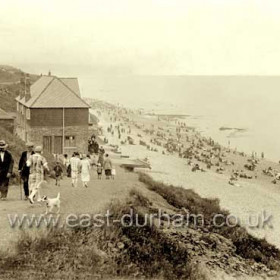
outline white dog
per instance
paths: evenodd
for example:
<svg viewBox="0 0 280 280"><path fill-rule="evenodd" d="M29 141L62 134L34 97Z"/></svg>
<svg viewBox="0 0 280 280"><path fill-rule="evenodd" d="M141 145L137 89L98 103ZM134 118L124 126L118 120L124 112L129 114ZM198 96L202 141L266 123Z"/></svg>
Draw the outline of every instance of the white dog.
<svg viewBox="0 0 280 280"><path fill-rule="evenodd" d="M57 208L57 212L55 213L59 213L60 211L60 194L59 192L56 198L48 198L47 196L43 196L41 200L42 201L46 202L46 210L45 215L51 212L52 212L53 208L55 207Z"/></svg>

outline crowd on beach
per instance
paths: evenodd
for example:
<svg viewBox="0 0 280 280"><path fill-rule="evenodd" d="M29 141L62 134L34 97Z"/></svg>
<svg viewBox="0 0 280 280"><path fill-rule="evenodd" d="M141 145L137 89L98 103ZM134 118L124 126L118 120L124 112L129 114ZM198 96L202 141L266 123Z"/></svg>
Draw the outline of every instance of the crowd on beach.
<svg viewBox="0 0 280 280"><path fill-rule="evenodd" d="M107 137L111 137L115 143L115 152L119 150L121 145L129 144L132 145L138 144L145 147L149 151L161 153L168 156L177 156L185 160L193 173L198 171L205 172L210 171L228 176L228 185L239 186L243 184L238 180L247 180L258 179L259 177L266 178L271 178L270 183L277 184L280 180L279 163L273 163L265 159L264 151L259 155L254 151L251 156L230 147L230 140L227 147L221 145L215 141L210 137L204 137L192 127L187 126L186 121L182 119L173 117L166 116L160 117L150 116L146 119L137 112L128 111L127 109L114 107L109 109L103 108L103 114L107 116L108 123L107 130ZM117 145L115 139L119 140Z"/></svg>
<svg viewBox="0 0 280 280"><path fill-rule="evenodd" d="M66 153L63 157L59 155L54 155L54 165L52 169L43 154L42 146L34 146L34 144L29 142L26 145L26 151L22 152L18 165L18 173L23 189L26 201L27 199L32 205L34 202L34 198L37 197L37 201L41 201L40 189L43 182L44 184L47 175L55 179L55 185L60 187L60 182L63 178L64 174L71 178L73 188L77 188L79 179L81 180L83 187L88 187L91 179L91 170L96 168L97 177L100 181L104 172L106 179L114 179L116 172L109 155L102 146L99 146L95 135L92 135L88 142L88 154L82 154L75 151L70 159ZM14 161L12 154L8 150L8 145L4 140L0 140L0 186L1 200L7 200L8 191L10 179L13 175Z"/></svg>

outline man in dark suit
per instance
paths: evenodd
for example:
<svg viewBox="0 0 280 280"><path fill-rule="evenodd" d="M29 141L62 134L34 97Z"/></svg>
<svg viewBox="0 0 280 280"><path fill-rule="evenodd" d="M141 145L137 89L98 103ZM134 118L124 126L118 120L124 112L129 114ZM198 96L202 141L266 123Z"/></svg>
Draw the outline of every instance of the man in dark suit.
<svg viewBox="0 0 280 280"><path fill-rule="evenodd" d="M14 162L11 153L6 150L8 146L4 140L0 140L0 186L1 200L6 200L8 192L9 180L12 174L13 168L13 164Z"/></svg>
<svg viewBox="0 0 280 280"><path fill-rule="evenodd" d="M25 195L25 200L27 200L29 195L29 177L30 171L29 167L27 167L26 163L29 157L34 154L34 147L33 143L28 143L26 144L27 148L27 151L24 151L21 156L19 163L18 170L20 175L23 182L24 193Z"/></svg>

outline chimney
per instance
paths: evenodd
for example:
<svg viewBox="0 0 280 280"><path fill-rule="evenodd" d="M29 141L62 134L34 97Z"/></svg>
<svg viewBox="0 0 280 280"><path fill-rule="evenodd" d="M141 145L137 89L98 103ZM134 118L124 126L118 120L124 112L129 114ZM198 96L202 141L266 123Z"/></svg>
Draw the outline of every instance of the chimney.
<svg viewBox="0 0 280 280"><path fill-rule="evenodd" d="M20 82L20 99L22 99L25 95L25 78L24 73L21 73Z"/></svg>
<svg viewBox="0 0 280 280"><path fill-rule="evenodd" d="M51 76L51 71L49 69L48 76Z"/></svg>
<svg viewBox="0 0 280 280"><path fill-rule="evenodd" d="M29 74L26 75L25 84L25 99L26 103L31 97L30 88L31 85L30 78Z"/></svg>

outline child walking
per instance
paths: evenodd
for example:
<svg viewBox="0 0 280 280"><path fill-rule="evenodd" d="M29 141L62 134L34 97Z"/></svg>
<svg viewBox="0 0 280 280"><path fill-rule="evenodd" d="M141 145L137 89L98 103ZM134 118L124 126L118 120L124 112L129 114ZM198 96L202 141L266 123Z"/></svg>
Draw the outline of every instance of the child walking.
<svg viewBox="0 0 280 280"><path fill-rule="evenodd" d="M54 167L55 176L56 184L54 185L59 186L60 186L60 181L62 177L63 172L62 167L61 167L59 162L57 161L55 166Z"/></svg>

